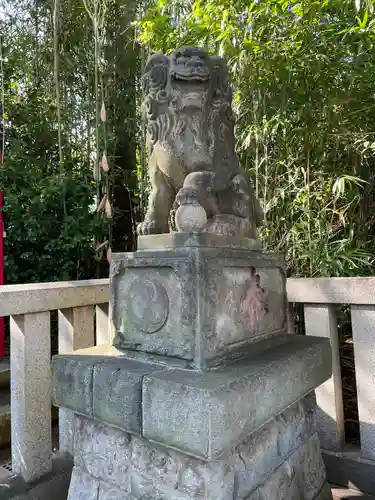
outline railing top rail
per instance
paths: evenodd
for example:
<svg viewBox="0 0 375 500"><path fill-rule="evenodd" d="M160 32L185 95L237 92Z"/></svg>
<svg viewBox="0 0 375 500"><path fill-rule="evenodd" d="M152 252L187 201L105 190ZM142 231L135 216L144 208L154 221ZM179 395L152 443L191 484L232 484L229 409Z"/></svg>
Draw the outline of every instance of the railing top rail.
<svg viewBox="0 0 375 500"><path fill-rule="evenodd" d="M39 312L74 307L93 305L108 302L108 291L109 279L95 279L93 280L71 281L44 283L40 283L9 285L0 286L0 316L4 316Z"/></svg>
<svg viewBox="0 0 375 500"><path fill-rule="evenodd" d="M344 278L289 278L287 281L287 294L289 302L304 303L335 304L375 305L375 277L354 277Z"/></svg>
<svg viewBox="0 0 375 500"><path fill-rule="evenodd" d="M92 279L94 280L71 281L9 285L0 286L0 316L23 314L59 309L99 304L108 302L108 279ZM331 304L352 304L375 305L375 277L351 277L349 278L288 278L287 283L287 293L289 302Z"/></svg>

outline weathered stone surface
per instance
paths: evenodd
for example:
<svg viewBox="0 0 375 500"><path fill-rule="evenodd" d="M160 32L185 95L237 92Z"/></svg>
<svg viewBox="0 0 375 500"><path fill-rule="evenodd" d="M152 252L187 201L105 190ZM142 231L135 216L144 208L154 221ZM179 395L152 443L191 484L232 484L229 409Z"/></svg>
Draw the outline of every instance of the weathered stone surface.
<svg viewBox="0 0 375 500"><path fill-rule="evenodd" d="M315 433L309 440L304 443L284 462L254 491L247 498L247 500L315 500L321 493L326 481L324 468L321 457L318 437ZM327 500L333 497L326 496Z"/></svg>
<svg viewBox="0 0 375 500"><path fill-rule="evenodd" d="M329 338L332 352L332 377L316 389L316 393L318 409L317 414L317 427L321 445L324 450L340 450L345 443L345 425L341 368L341 362L340 355L341 349L337 324L336 309L333 304L304 304L304 314L305 334L317 337L324 337Z"/></svg>
<svg viewBox="0 0 375 500"><path fill-rule="evenodd" d="M57 310L61 308L74 308L108 302L108 279L98 279L96 280L82 280L76 281L68 280L59 282L18 284L6 289L2 289L0 305L0 316L13 316L22 315L30 313L43 312Z"/></svg>
<svg viewBox="0 0 375 500"><path fill-rule="evenodd" d="M138 236L137 243L138 250L164 250L184 247L209 248L230 248L256 250L261 250L261 245L258 239L247 238L238 236L234 237L230 237L208 233L186 233L174 232L173 233L146 235L147 236Z"/></svg>
<svg viewBox="0 0 375 500"><path fill-rule="evenodd" d="M98 359L87 356L65 355L59 355L53 357L52 364L52 370L53 374L52 385L52 401L53 405L63 407L89 416L93 416L92 392L93 368Z"/></svg>
<svg viewBox="0 0 375 500"><path fill-rule="evenodd" d="M107 485L106 483L100 482L99 490L97 499L95 500L125 500L129 498L129 500L130 500L130 496L126 493L120 489Z"/></svg>
<svg viewBox="0 0 375 500"><path fill-rule="evenodd" d="M351 310L351 317L354 342L354 352L356 363L356 382L358 398L358 407L360 426L361 453L364 458L375 460L375 403L372 395L374 390L375 380L375 366L374 359L372 355L374 347L375 335L374 329L375 313L375 306L352 305Z"/></svg>
<svg viewBox="0 0 375 500"><path fill-rule="evenodd" d="M159 365L162 368L166 367L173 368L189 368L189 364L188 360L178 358L162 356L155 354L148 353L140 351L121 350L110 344L105 345L95 346L89 348L81 349L74 351L74 357L77 356L104 357L108 360L112 359L125 360L138 361L142 363L147 363Z"/></svg>
<svg viewBox="0 0 375 500"><path fill-rule="evenodd" d="M169 233L168 218L173 205L177 203L176 224L178 229L185 232L205 232L222 235L244 235L256 238L256 227L262 220L263 214L252 187L249 175L241 167L235 151L234 116L232 109L232 93L229 83L227 66L222 58L209 56L204 50L193 47L182 47L169 56L158 54L151 56L146 64L143 80L144 108L148 123L148 139L150 155L148 169L152 187L145 219L138 227L138 234Z"/></svg>
<svg viewBox="0 0 375 500"><path fill-rule="evenodd" d="M11 372L11 423L12 463L13 471L21 475L27 481L34 481L51 470L51 448L52 444L51 435L51 425L50 354L50 312L39 312L10 317L10 334L12 339Z"/></svg>
<svg viewBox="0 0 375 500"><path fill-rule="evenodd" d="M320 491L324 484L326 477L323 461L320 450L320 441L316 432L310 441L302 445L292 456L289 461L291 466L296 473L296 474L300 488L306 500L313 500Z"/></svg>
<svg viewBox="0 0 375 500"><path fill-rule="evenodd" d="M238 487L237 494L239 498L244 498L257 485L266 481L271 471L275 470L283 463L293 450L297 450L301 446L314 434L315 428L314 412L315 408L315 397L310 394L262 427L259 431L254 433L245 441L236 447L237 453L235 467Z"/></svg>
<svg viewBox="0 0 375 500"><path fill-rule="evenodd" d="M105 346L98 349L84 349L77 351L73 354L56 356L53 360L53 405L67 408L81 414L95 418L119 427L129 432L140 434L142 430L142 378L153 371L163 370L163 366L128 359L121 354L116 356L116 349L108 348L109 356L101 354L107 350Z"/></svg>
<svg viewBox="0 0 375 500"><path fill-rule="evenodd" d="M286 336L282 344L258 352L244 361L238 361L215 371L203 372L173 368L167 368L163 365L130 360L123 356L86 355L87 352L104 352L106 348L81 350L73 354L56 356L54 360L53 403L118 427L132 433L142 434L149 439L209 461L227 451L275 415L279 413L324 381L330 374L330 354L329 343L323 339L298 336ZM280 378L281 371L285 375Z"/></svg>
<svg viewBox="0 0 375 500"><path fill-rule="evenodd" d="M83 417L76 417L76 437L75 448L76 452L75 463L80 469L88 471L90 475L126 493L131 494L131 498L138 498L142 495L171 492L175 491L176 496L170 498L200 498L209 487L215 494L217 499L226 498L219 491L229 492L233 490L233 473L224 462L209 464L188 457L176 452L167 450L149 443L145 440L122 431ZM214 478L215 484L209 485Z"/></svg>
<svg viewBox="0 0 375 500"><path fill-rule="evenodd" d="M331 372L331 354L328 340L302 336L288 336L289 341L258 354L218 370L206 372L175 370L154 373L143 379L143 435L150 440L206 460L212 460L227 451L268 421L314 389L328 378Z"/></svg>
<svg viewBox="0 0 375 500"><path fill-rule="evenodd" d="M301 493L295 472L291 467L288 461L282 464L277 470L273 472L266 482L258 488L245 499L247 500L305 500Z"/></svg>
<svg viewBox="0 0 375 500"><path fill-rule="evenodd" d="M69 492L67 500L98 500L99 481L78 467L74 467L73 469Z"/></svg>
<svg viewBox="0 0 375 500"><path fill-rule="evenodd" d="M324 495L325 473L320 454L319 442L314 429L313 411L314 399L309 396L284 412L220 459L207 463L148 442L144 439L80 416L76 417L76 453L74 479L78 484L77 491L82 492L86 483L89 492L95 490L99 500L135 499L170 500L329 500L330 496ZM80 496L76 495L68 500L91 500L91 496Z"/></svg>
<svg viewBox="0 0 375 500"><path fill-rule="evenodd" d="M105 482L116 486L124 491L130 491L130 476L127 472L131 462L131 448L130 444L132 440L131 435L127 433L82 417L76 417L74 425L75 429L75 465L81 470L87 471L90 475Z"/></svg>
<svg viewBox="0 0 375 500"><path fill-rule="evenodd" d="M115 345L120 348L144 351L165 356L173 356L190 360L192 366L202 368L219 364L227 356L244 356L244 347L270 336L276 336L286 331L286 278L283 264L276 259L256 251L240 249L187 246L155 251L139 251L132 254L114 254L111 265L110 296L110 323Z"/></svg>
<svg viewBox="0 0 375 500"><path fill-rule="evenodd" d="M110 296L110 321L115 353L89 356L87 351L55 358L54 403L74 410L75 464L69 500L326 500L325 475L314 419L315 399L306 396L330 376L332 358L328 339L286 335L286 267L274 257L263 255L256 240L256 228L263 216L247 175L240 167L235 147L232 95L228 80L228 70L223 60L194 47L182 47L169 56L154 55L147 61L143 83L149 136L151 194L145 220L138 227L140 250L129 254L114 254L111 263ZM178 234L167 235L170 210L174 204Z"/></svg>
<svg viewBox="0 0 375 500"><path fill-rule="evenodd" d="M143 377L155 370L160 370L161 366L129 360L117 359L107 361L99 364L94 367L93 383L93 416L98 419L111 425L114 425L133 433L141 434L142 430L142 381Z"/></svg>

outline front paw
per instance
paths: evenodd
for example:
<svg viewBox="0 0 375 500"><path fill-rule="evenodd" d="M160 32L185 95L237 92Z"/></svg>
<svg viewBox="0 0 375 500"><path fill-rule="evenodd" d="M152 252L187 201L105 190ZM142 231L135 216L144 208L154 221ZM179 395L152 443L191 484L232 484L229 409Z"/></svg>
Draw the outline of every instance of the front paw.
<svg viewBox="0 0 375 500"><path fill-rule="evenodd" d="M138 224L137 229L137 234L141 236L144 235L157 234L161 233L155 220L146 220L143 222Z"/></svg>
<svg viewBox="0 0 375 500"><path fill-rule="evenodd" d="M238 231L238 217L227 214L217 214L208 220L205 230L205 232L222 236L235 236Z"/></svg>

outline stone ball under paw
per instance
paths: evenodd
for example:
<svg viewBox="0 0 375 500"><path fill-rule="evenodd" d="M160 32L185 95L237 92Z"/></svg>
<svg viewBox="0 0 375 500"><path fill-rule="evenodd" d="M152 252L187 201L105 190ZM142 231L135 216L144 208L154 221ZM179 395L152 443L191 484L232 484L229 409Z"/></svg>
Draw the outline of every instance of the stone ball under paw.
<svg viewBox="0 0 375 500"><path fill-rule="evenodd" d="M198 204L192 205L181 205L177 210L175 216L175 221L178 231L188 233L197 233L202 232L205 227L207 223L207 215L205 210L202 206Z"/></svg>

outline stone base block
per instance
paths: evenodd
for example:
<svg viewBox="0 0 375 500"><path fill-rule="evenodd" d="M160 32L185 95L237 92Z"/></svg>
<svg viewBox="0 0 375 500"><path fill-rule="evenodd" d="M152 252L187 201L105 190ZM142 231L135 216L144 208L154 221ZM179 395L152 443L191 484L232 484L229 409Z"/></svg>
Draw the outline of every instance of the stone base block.
<svg viewBox="0 0 375 500"><path fill-rule="evenodd" d="M313 396L307 396L275 418L219 459L206 462L154 444L141 437L129 434L121 430L82 416L75 416L75 462L68 500L242 500L333 500L326 482L325 471L321 456L319 441L315 431L314 420L315 402Z"/></svg>
<svg viewBox="0 0 375 500"><path fill-rule="evenodd" d="M205 371L187 370L158 363L130 359L123 353L108 348L108 355L104 354L103 348L84 349L69 355L55 356L53 362L53 379L52 398L55 405L120 428L127 432L140 435L151 441L209 462L223 455L273 418L324 382L331 374L331 353L328 339L317 339L305 336L285 336L283 343L276 346L260 349L244 360L234 362L217 370Z"/></svg>
<svg viewBox="0 0 375 500"><path fill-rule="evenodd" d="M229 357L241 357L245 349L263 339L280 335L286 332L286 277L283 263L272 257L255 250L213 246L215 237L200 237L157 235L151 239L161 248L161 241L173 239L164 250L140 250L134 253L113 254L111 264L110 293L110 328L114 343L117 347L188 360L191 367L200 369L219 365ZM175 240L185 239L186 246L175 246Z"/></svg>
<svg viewBox="0 0 375 500"><path fill-rule="evenodd" d="M226 249L228 248L244 250L256 250L261 251L262 247L259 240L238 236L226 236L209 233L191 233L171 232L173 233L156 234L152 235L138 236L137 241L137 246L138 250L166 250L180 248L222 248Z"/></svg>

